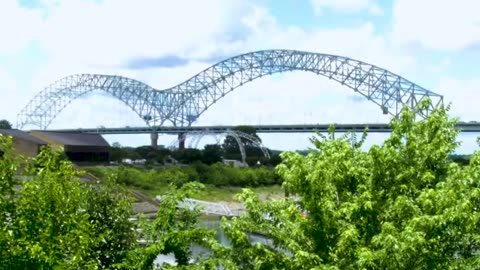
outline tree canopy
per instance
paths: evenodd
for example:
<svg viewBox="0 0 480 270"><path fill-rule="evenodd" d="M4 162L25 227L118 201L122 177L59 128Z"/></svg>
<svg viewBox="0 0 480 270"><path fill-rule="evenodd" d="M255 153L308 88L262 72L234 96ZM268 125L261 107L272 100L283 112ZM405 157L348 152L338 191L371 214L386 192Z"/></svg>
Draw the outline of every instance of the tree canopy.
<svg viewBox="0 0 480 270"><path fill-rule="evenodd" d="M224 141L222 147L226 153L239 153L239 148L238 143L234 137L229 135L230 136L226 136ZM234 131L237 131L250 135L256 139L261 143L261 139L256 132L256 131L255 127L251 126L237 126L231 129ZM240 138L240 140L244 147L247 148L254 147L254 146L251 141L248 140L244 138Z"/></svg>
<svg viewBox="0 0 480 270"><path fill-rule="evenodd" d="M4 120L0 120L0 129L12 129L12 125L8 120L2 119Z"/></svg>
<svg viewBox="0 0 480 270"><path fill-rule="evenodd" d="M283 201L267 203L260 202L255 194L245 191L240 198L244 201L249 213L224 225L226 233L232 240L234 257L243 269L476 269L480 263L480 152L475 152L468 166L462 167L451 161L449 157L459 144L456 140L458 132L455 128L456 120L448 117L448 107L436 110L425 120L415 120L415 112L406 108L400 118L392 120L392 134L381 146L374 145L367 151L360 150L367 133L359 140L351 134L336 139L333 132L326 136L319 135L311 140L316 149L306 156L291 152L281 154L284 162L276 168L284 180L284 186L301 197L298 202ZM262 245L252 245L246 242L245 232L261 231L271 238L276 249ZM305 217L298 215L297 207L306 213ZM418 109L424 108L429 103L423 102ZM287 250L291 256L277 249Z"/></svg>
<svg viewBox="0 0 480 270"><path fill-rule="evenodd" d="M136 244L134 225L129 220L131 208L130 201L112 181L105 179L100 186L83 184L78 178L79 171L75 171L71 163L63 159L60 150L54 153L48 148L44 148L37 158L25 161L13 154L11 137L0 136L0 150L5 153L0 160L0 239L0 264L2 269L110 269L125 259L128 251ZM21 180L22 173L29 180ZM25 168L20 170L20 164Z"/></svg>

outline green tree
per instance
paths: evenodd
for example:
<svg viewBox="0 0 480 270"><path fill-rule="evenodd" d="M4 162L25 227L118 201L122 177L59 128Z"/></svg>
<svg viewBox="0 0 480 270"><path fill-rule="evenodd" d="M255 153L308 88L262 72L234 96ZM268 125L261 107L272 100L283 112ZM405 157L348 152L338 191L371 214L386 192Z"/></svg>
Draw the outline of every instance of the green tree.
<svg viewBox="0 0 480 270"><path fill-rule="evenodd" d="M152 146L141 146L136 148L135 147L135 152L139 154L139 156L143 159L148 159L148 154L155 150L154 149Z"/></svg>
<svg viewBox="0 0 480 270"><path fill-rule="evenodd" d="M120 162L128 157L128 152L124 149L125 148L112 146L110 149L110 160L113 161Z"/></svg>
<svg viewBox="0 0 480 270"><path fill-rule="evenodd" d="M202 151L198 149L192 148L187 148L185 149L177 150L172 153L172 157L179 161L180 162L186 164L191 164L197 161L201 161L202 159Z"/></svg>
<svg viewBox="0 0 480 270"><path fill-rule="evenodd" d="M12 129L12 124L7 120L0 120L0 129Z"/></svg>
<svg viewBox="0 0 480 270"><path fill-rule="evenodd" d="M239 153L240 151L237 140L232 136L226 136L226 137L222 145L222 147L224 150L226 154L231 155L231 154L235 155ZM255 127L251 126L238 126L231 129L234 131L239 131L252 136L258 140L261 143L261 139L256 132L256 131ZM244 138L240 138L240 140L247 152L251 151L251 149L257 149L257 147L252 144L252 142Z"/></svg>
<svg viewBox="0 0 480 270"><path fill-rule="evenodd" d="M131 252L129 258L122 264L128 269L137 269L141 270L154 269L153 262L159 254L168 254L173 253L177 264L177 269L216 269L220 260L212 256L198 260L192 257L190 248L193 243L214 250L218 254L222 254L223 247L214 239L215 231L207 228L198 226L199 218L201 213L200 208L190 209L177 206L183 199L191 197L197 191L204 187L200 184L192 182L184 185L178 189L172 185L171 188L162 198L156 218L154 222L142 222L142 237L146 242L145 247ZM163 265L161 269L167 268L167 265Z"/></svg>
<svg viewBox="0 0 480 270"><path fill-rule="evenodd" d="M210 144L212 145L205 145L204 149L202 153L202 162L209 165L222 161L222 156L223 152L221 147L222 146L214 144Z"/></svg>
<svg viewBox="0 0 480 270"><path fill-rule="evenodd" d="M0 136L0 149L4 154L0 161L0 221L3 225L0 229L0 264L2 269L103 269L123 259L127 251L137 243L132 236L132 225L129 219L131 208L129 200L110 184L91 186L81 182L77 176L82 172L73 169L73 164L62 157L63 150L53 152L46 146L36 158L24 160L14 154L11 137ZM18 180L17 176L23 173L29 180ZM20 171L20 164L24 167Z"/></svg>
<svg viewBox="0 0 480 270"><path fill-rule="evenodd" d="M116 148L120 148L123 146L118 142L114 142L113 144L112 142L112 147Z"/></svg>
<svg viewBox="0 0 480 270"><path fill-rule="evenodd" d="M448 117L448 107L436 110L425 120L416 120L414 111L405 108L399 119L393 119L391 125L393 129L389 138L380 146L373 146L367 151L360 150L367 133L359 140L352 134L335 139L333 128L327 138L319 135L311 140L316 149L305 156L292 152L282 153L283 162L276 169L283 178L285 187L300 196L299 201L260 202L255 194L247 190L239 197L244 203L248 211L244 216L225 222L223 226L232 243L232 248L226 257L240 269L346 269L477 269L480 264L480 152L475 152L468 166L462 167L452 161L449 157L458 145L456 138L458 132L455 128L456 120ZM274 241L271 246L252 244L248 241L247 233L256 231L263 232ZM425 109L430 103L422 102L418 109Z"/></svg>
<svg viewBox="0 0 480 270"><path fill-rule="evenodd" d="M50 269L54 268L71 269L83 268L92 269L97 263L89 257L93 241L89 234L89 228L88 215L85 211L81 211L85 203L84 197L85 191L80 181L72 181L76 174L70 162L61 159L61 151L51 154L49 148L45 148L26 170L27 175L31 175L32 179L22 182L17 198L13 200L14 211L9 213L10 218L4 229L7 233L2 235L1 238L7 239L7 244L1 247L9 252L9 256L2 256L0 264L7 269ZM17 171L9 171L13 174L17 174Z"/></svg>
<svg viewBox="0 0 480 270"><path fill-rule="evenodd" d="M86 193L85 200L88 201L86 210L90 226L89 233L94 240L91 248L90 257L97 262L100 269L115 269L116 265L121 263L127 256L127 252L136 248L136 234L132 229L136 226L130 221L132 206L132 200L126 195L127 193L115 184L115 179L112 175L101 181L86 187Z"/></svg>
<svg viewBox="0 0 480 270"><path fill-rule="evenodd" d="M122 149L126 150L127 156L126 158L129 159L133 160L133 161L142 159L142 157L139 153L134 150L136 149L129 147L125 147Z"/></svg>
<svg viewBox="0 0 480 270"><path fill-rule="evenodd" d="M17 264L17 259L15 255L15 250L11 247L15 245L16 240L16 236L9 232L12 217L15 217L16 210L15 197L15 186L18 185L18 180L15 176L20 163L17 156L14 155L13 144L12 137L7 137L0 134L0 151L2 154L0 157L0 222L3 226L0 226L0 249L0 265L6 268Z"/></svg>

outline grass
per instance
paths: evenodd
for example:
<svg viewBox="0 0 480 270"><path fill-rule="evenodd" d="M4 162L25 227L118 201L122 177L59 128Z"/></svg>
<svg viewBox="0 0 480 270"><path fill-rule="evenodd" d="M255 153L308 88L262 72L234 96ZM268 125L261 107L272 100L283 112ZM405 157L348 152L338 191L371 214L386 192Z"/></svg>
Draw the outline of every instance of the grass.
<svg viewBox="0 0 480 270"><path fill-rule="evenodd" d="M243 188L237 187L221 187L207 186L205 190L200 192L196 197L196 199L204 200L209 201L222 201L231 202L235 201L234 196L242 191ZM267 199L273 197L283 196L284 192L280 185L274 185L272 186L264 186L251 189L255 191L255 192L259 194L262 198Z"/></svg>
<svg viewBox="0 0 480 270"><path fill-rule="evenodd" d="M195 199L210 201L236 202L234 196L242 191L243 187L235 187L231 186L219 187L212 185L205 185L205 189L202 190L193 197ZM270 186L263 186L252 188L250 188L259 195L261 199L265 200L279 198L283 197L284 192L280 185L272 185ZM168 190L168 186L159 184L158 185L148 189L137 186L126 186L126 188L136 190L141 192L152 198L157 195L162 195ZM100 166L95 166L91 167L84 167L83 169L96 176L102 178L116 170L116 167Z"/></svg>
<svg viewBox="0 0 480 270"><path fill-rule="evenodd" d="M243 188L239 187L217 187L210 185L206 185L204 190L202 190L192 198L196 199L215 202L218 201L231 202L235 202L234 196L242 191ZM280 185L274 185L272 186L266 186L251 188L253 190L263 199L267 199L279 197L283 196L284 192ZM157 195L161 195L167 191L167 187L161 187L151 190L139 190L152 197Z"/></svg>

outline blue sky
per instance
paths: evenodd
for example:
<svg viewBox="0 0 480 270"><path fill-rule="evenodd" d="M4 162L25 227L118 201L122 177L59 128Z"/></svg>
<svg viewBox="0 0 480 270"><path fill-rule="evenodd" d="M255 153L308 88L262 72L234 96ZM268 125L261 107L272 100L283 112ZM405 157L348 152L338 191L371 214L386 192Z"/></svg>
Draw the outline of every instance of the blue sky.
<svg viewBox="0 0 480 270"><path fill-rule="evenodd" d="M430 90L444 95L447 102L452 102L452 114L466 121L480 120L480 110L476 104L480 86L480 21L478 0L435 1L431 0L241 0L169 1L147 0L8 0L0 2L0 95L4 104L0 107L0 116L16 123L16 115L35 94L51 83L65 76L77 73L117 74L140 80L158 89L166 88L181 82L221 59L250 51L274 48L295 49L342 55L378 65L403 76ZM226 124L350 123L373 122L388 122L376 105L358 98L349 90L324 78L302 73L290 73L261 79L237 89L209 109L199 120L197 125ZM145 124L137 116L116 99L100 94L93 94L71 103L51 124L50 128L68 128L106 126L132 126ZM266 135L262 137L267 146L280 149L305 148L309 146L308 135L289 135ZM149 143L149 136L107 136L108 141L119 141L123 144L139 145ZM467 152L477 149L473 135L462 136L463 145L459 152ZM384 136L372 134L370 143L380 143ZM161 135L161 143L169 145L175 138Z"/></svg>

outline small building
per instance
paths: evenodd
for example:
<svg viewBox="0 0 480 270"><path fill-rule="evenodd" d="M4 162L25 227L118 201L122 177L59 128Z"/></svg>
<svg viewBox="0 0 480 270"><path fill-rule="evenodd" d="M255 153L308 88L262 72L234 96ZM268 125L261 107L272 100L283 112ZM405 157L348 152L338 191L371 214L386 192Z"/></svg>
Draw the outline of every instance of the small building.
<svg viewBox="0 0 480 270"><path fill-rule="evenodd" d="M12 136L13 146L16 154L22 155L26 157L36 157L40 151L42 146L46 146L47 142L44 141L23 131L15 129L0 129L0 134L7 136Z"/></svg>
<svg viewBox="0 0 480 270"><path fill-rule="evenodd" d="M53 150L63 147L66 156L73 162L109 162L110 156L110 144L99 134L75 133L71 133L47 131L39 131L37 130L29 132L34 136L48 143Z"/></svg>

